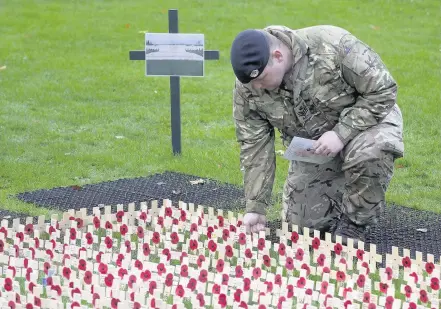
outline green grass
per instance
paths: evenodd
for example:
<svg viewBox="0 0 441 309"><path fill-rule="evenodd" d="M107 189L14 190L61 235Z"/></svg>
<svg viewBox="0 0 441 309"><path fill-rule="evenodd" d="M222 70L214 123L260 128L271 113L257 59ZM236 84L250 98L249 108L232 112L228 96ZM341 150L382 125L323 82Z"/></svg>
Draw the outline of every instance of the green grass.
<svg viewBox="0 0 441 309"><path fill-rule="evenodd" d="M241 185L242 177L239 167L239 148L236 142L232 114L232 89L234 78L229 62L229 47L236 33L246 28L280 24L295 28L319 24L332 24L346 28L373 47L380 54L399 84L398 102L403 112L405 124L405 158L396 161L396 172L387 195L388 202L415 208L441 212L441 185L440 64L440 35L441 17L440 2L436 0L416 1L397 0L393 1L272 1L239 1L228 3L217 0L210 3L205 1L25 1L8 0L0 2L0 67L7 66L0 73L0 208L32 214L45 214L49 211L23 203L12 197L16 193L43 188L85 184L148 175L168 169ZM206 61L205 78L181 78L182 156L173 157L171 147L169 81L167 77L146 77L144 61L129 61L129 50L143 50L144 32L168 32L168 11L171 7L179 9L179 32L204 33L206 49L218 49L222 58L218 61ZM287 169L287 161L279 157L274 194L280 195Z"/></svg>

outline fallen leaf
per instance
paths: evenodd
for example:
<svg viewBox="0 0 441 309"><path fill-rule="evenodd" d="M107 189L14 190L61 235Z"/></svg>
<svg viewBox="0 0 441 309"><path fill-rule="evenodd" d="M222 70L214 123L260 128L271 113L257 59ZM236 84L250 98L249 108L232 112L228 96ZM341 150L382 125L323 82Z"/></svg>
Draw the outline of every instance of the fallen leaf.
<svg viewBox="0 0 441 309"><path fill-rule="evenodd" d="M427 233L428 231L428 229L426 228L421 228L419 229L415 229L420 232Z"/></svg>
<svg viewBox="0 0 441 309"><path fill-rule="evenodd" d="M198 184L202 184L206 182L202 179L197 179L199 180L194 180L189 182L193 185Z"/></svg>
<svg viewBox="0 0 441 309"><path fill-rule="evenodd" d="M6 68L6 66L2 66L1 65L0 70L5 70Z"/></svg>
<svg viewBox="0 0 441 309"><path fill-rule="evenodd" d="M374 30L378 30L381 28L379 26L371 25L370 24L370 28Z"/></svg>
<svg viewBox="0 0 441 309"><path fill-rule="evenodd" d="M404 168L404 165L400 164L399 164L395 167L400 168Z"/></svg>
<svg viewBox="0 0 441 309"><path fill-rule="evenodd" d="M144 34L149 32L147 31L149 30L143 30L145 31L140 31L137 33L144 33Z"/></svg>
<svg viewBox="0 0 441 309"><path fill-rule="evenodd" d="M130 26L130 24L125 24L125 28L129 28Z"/></svg>
<svg viewBox="0 0 441 309"><path fill-rule="evenodd" d="M176 195L181 194L181 191L179 190L173 190L172 193Z"/></svg>
<svg viewBox="0 0 441 309"><path fill-rule="evenodd" d="M282 150L277 150L276 153L276 155L280 155L283 156L284 155L284 151Z"/></svg>
<svg viewBox="0 0 441 309"><path fill-rule="evenodd" d="M116 139L122 139L126 137L123 136L115 136Z"/></svg>
<svg viewBox="0 0 441 309"><path fill-rule="evenodd" d="M158 182L157 185L165 185L167 183L163 182Z"/></svg>

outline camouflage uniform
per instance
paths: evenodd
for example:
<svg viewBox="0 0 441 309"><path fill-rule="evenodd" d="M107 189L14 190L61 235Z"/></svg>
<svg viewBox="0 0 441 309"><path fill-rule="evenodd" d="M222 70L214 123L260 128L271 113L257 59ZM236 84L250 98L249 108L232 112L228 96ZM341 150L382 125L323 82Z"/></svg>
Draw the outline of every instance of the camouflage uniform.
<svg viewBox="0 0 441 309"><path fill-rule="evenodd" d="M280 88L273 91L252 89L251 84L243 84L236 80L233 98L233 113L235 121L237 139L240 144L240 164L243 172L247 212L265 214L270 203L276 169L275 148L275 127L280 133L285 146L296 136L317 140L323 133L332 130L339 136L345 146L338 156L328 163L322 165L291 160L283 192L283 219L303 227L326 230L334 219L344 213L355 223L361 225L374 223L385 198L385 192L393 173L393 165L396 158L403 156L404 150L402 139L402 115L396 103L397 84L378 55L370 48L347 31L333 26L317 26L296 30L281 26L271 26L263 29L277 37L291 48L293 53L293 67Z"/></svg>

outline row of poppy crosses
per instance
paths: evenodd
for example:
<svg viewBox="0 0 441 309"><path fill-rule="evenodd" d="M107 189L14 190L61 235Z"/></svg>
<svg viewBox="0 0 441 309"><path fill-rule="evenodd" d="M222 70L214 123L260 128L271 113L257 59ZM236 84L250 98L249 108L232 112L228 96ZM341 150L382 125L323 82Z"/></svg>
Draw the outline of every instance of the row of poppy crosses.
<svg viewBox="0 0 441 309"><path fill-rule="evenodd" d="M370 251L354 250L352 241L345 247L340 242L321 241L315 230L312 238L307 228L301 236L295 225L290 232L286 223L277 232L281 242L274 244L266 240L266 232L248 235L241 223L242 215L229 212L226 218L221 209L215 214L213 208L181 203L177 209L166 199L163 206L159 208L156 200L149 207L143 202L139 211L135 211L134 204L129 204L127 213L120 204L114 214L108 205L102 215L99 208L93 208L93 216L87 216L85 210L66 212L60 222L55 215L47 225L41 216L38 223L21 225L17 219L11 223L3 219L0 231L0 262L2 273L0 280L0 306L12 308L65 308L60 296L68 297L67 308L80 307L81 299L96 308L165 308L168 302L170 307L179 308L190 302L194 308L209 306L223 308L227 306L250 308L291 308L294 303L304 308L439 308L439 289L440 265L433 262L433 256L429 255L428 262L424 262L420 254L416 260L409 259L408 249L405 256L399 257L397 247L387 258L388 268L376 269L380 257L372 245ZM25 280L24 289L20 288L19 279ZM395 292L396 280L400 280L399 290ZM43 240L45 233L50 236Z"/></svg>

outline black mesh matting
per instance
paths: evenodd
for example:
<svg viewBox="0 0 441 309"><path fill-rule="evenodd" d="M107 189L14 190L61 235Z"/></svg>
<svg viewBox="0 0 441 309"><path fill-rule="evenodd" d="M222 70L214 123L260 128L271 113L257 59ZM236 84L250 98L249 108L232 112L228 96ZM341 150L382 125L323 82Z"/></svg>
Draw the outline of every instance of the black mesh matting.
<svg viewBox="0 0 441 309"><path fill-rule="evenodd" d="M164 199L172 199L174 206L179 201L229 210L242 210L245 204L242 188L210 179L203 178L204 184L190 184L201 177L173 172L166 172L161 174L131 179L125 179L88 185L81 187L75 186L21 193L16 196L21 200L43 206L62 210L86 208L91 212L92 208L101 205L112 205L112 209L118 204L123 204L126 209L128 203L134 203L137 208L140 202L155 200L160 202ZM392 246L398 247L401 255L403 248L409 249L411 253L411 258L415 258L415 251L421 251L425 260L428 253L433 254L438 262L441 254L441 215L425 211L421 211L389 204L382 212L379 224L372 232L366 244L366 250L369 243L375 243L379 254L391 253ZM281 221L272 221L267 224L273 230L281 227ZM278 238L275 232L269 236L270 241L277 242Z"/></svg>

